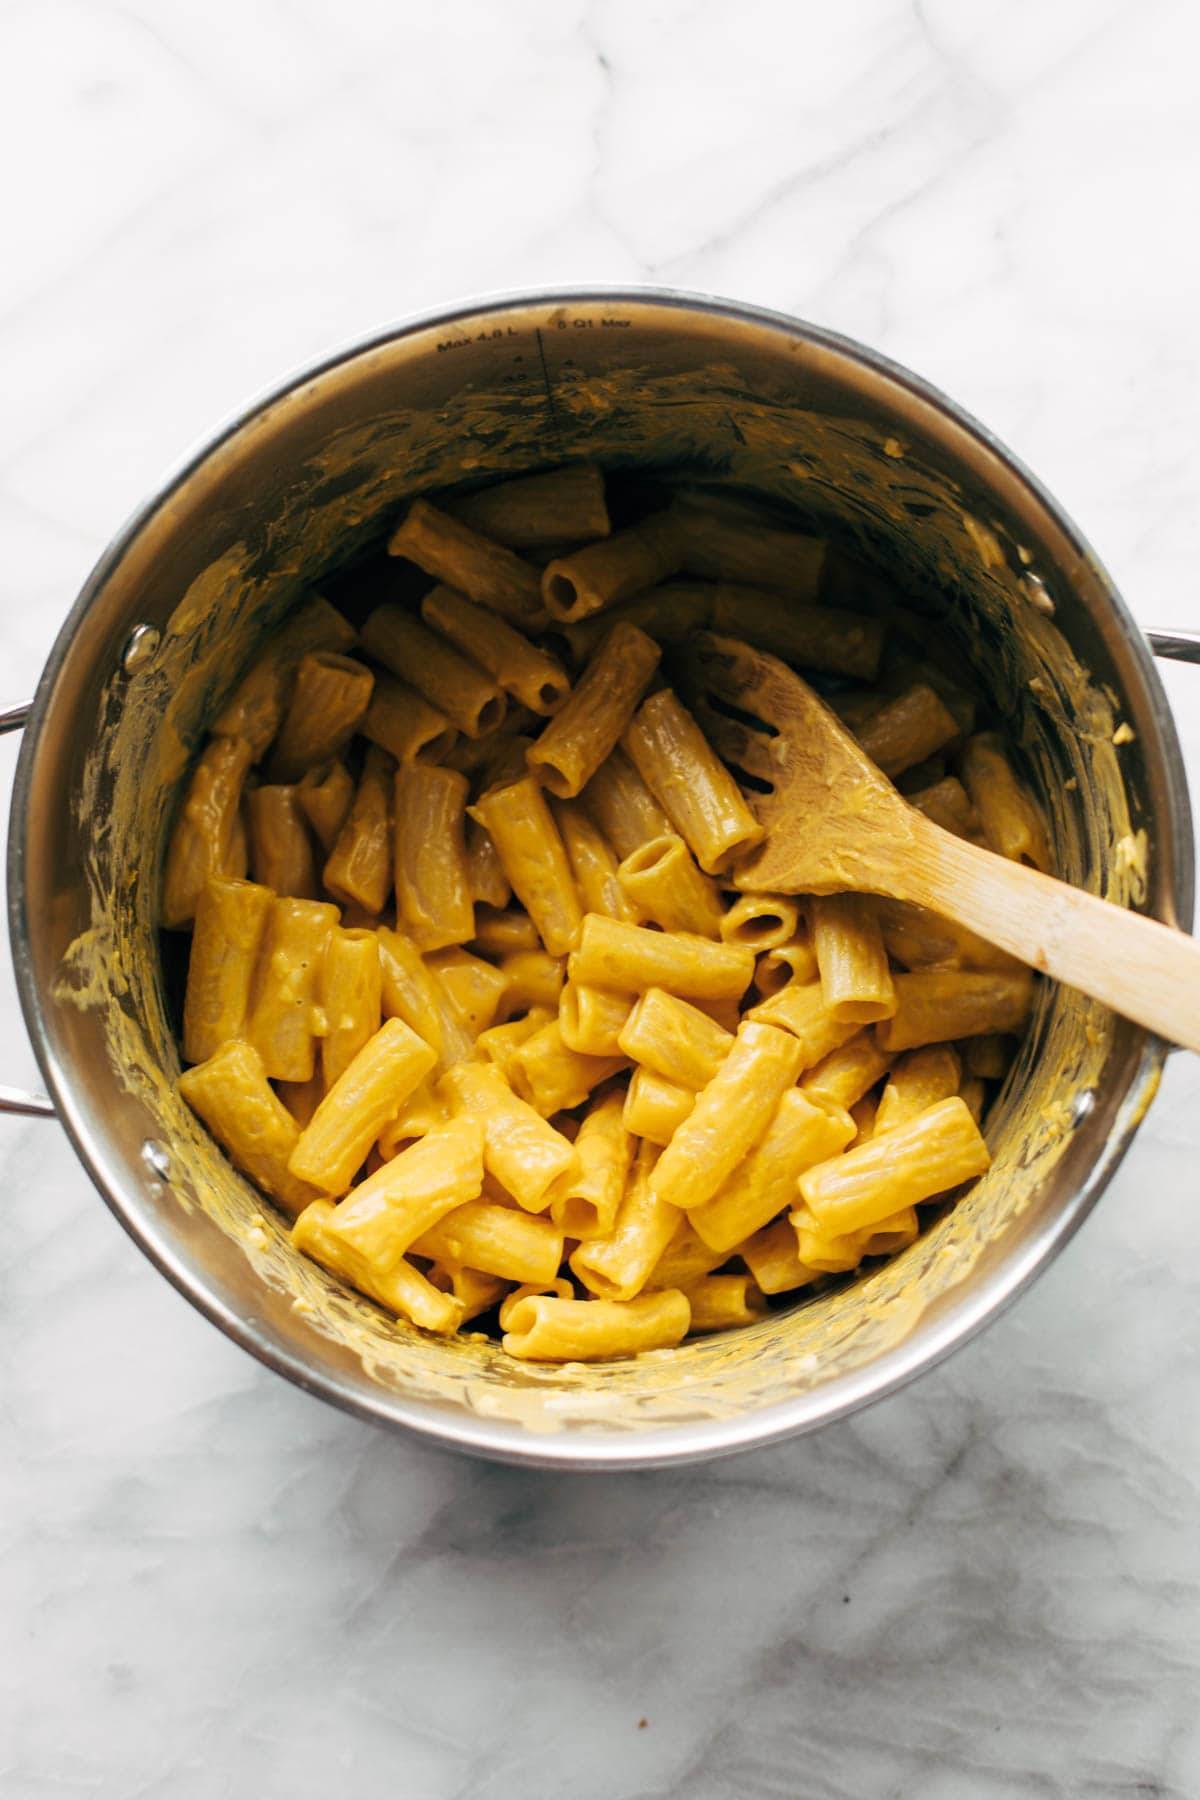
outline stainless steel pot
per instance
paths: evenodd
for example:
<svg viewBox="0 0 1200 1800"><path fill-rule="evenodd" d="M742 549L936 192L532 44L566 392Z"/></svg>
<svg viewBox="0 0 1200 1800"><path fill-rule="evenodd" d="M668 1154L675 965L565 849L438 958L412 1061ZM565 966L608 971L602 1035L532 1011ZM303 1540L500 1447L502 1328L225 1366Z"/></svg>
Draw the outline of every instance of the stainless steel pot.
<svg viewBox="0 0 1200 1800"><path fill-rule="evenodd" d="M712 1456L818 1426L898 1387L981 1328L1048 1262L1095 1204L1154 1094L1165 1046L1074 993L1049 994L991 1127L995 1167L970 1197L879 1273L733 1335L606 1368L517 1368L486 1342L437 1342L391 1322L290 1250L280 1223L227 1164L171 1091L178 1060L166 1010L155 920L161 850L181 777L211 715L261 636L303 589L368 546L407 495L589 455L615 468L680 470L768 495L903 585L915 613L965 651L1016 737L1052 817L1059 866L1066 877L1186 927L1191 922L1193 841L1178 739L1146 644L1100 565L1056 503L995 440L927 384L858 345L780 315L701 297L646 291L522 295L455 309L390 330L302 372L236 418L169 480L102 557L59 636L33 703L0 723L27 726L14 792L9 849L10 934L25 1016L53 1103L7 1093L8 1109L56 1112L103 1197L159 1269L230 1337L298 1384L360 1414L494 1457L565 1467L640 1466ZM1196 643L1164 636L1162 653L1196 657Z"/></svg>

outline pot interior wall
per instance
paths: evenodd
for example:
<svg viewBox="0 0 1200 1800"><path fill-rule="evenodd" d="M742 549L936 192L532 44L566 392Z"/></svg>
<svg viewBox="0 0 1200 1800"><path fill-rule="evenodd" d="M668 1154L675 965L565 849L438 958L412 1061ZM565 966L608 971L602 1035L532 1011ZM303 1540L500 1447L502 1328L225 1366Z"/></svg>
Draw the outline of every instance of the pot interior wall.
<svg viewBox="0 0 1200 1800"><path fill-rule="evenodd" d="M959 647L1020 749L1051 818L1059 867L1069 880L1170 916L1175 875L1168 842L1151 842L1151 819L1167 815L1152 694L1117 678L1118 626L1100 621L1103 580L999 455L898 378L777 325L642 301L628 306L511 307L407 334L339 363L274 401L189 470L98 573L72 639L47 676L41 724L30 743L23 914L47 1041L48 1073L69 1125L150 1254L261 1353L319 1384L332 1375L351 1404L425 1423L465 1413L489 1422L495 1444L517 1447L524 1433L618 1435L741 1415L809 1395L813 1419L866 1391L885 1358L893 1379L954 1337L963 1302L995 1269L1037 1265L1047 1231L1105 1171L1151 1089L1158 1062L1142 1035L1076 995L1048 993L990 1130L993 1171L904 1254L865 1278L728 1337L601 1369L516 1367L486 1341L437 1341L389 1320L287 1247L284 1222L235 1174L172 1091L179 1060L167 1019L154 913L162 848L181 779L213 713L266 630L302 592L364 554L411 495L589 456L615 470L678 475L755 492L865 561L927 627ZM131 677L121 669L121 646L142 619L162 630L157 656ZM1125 720L1136 738L1119 750L1111 738Z"/></svg>

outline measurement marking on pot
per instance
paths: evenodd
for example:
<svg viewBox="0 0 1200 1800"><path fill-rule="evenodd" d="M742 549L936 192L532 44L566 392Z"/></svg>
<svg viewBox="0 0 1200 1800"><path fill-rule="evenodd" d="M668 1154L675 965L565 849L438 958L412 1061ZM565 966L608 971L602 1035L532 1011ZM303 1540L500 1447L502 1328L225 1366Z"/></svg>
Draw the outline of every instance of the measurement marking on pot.
<svg viewBox="0 0 1200 1800"><path fill-rule="evenodd" d="M598 323L601 328L616 329L628 328L632 322L630 318L602 316L598 321L594 316L580 316L571 318L558 318L555 322L557 330L581 330L594 328Z"/></svg>
<svg viewBox="0 0 1200 1800"><path fill-rule="evenodd" d="M556 447L560 453L564 453L564 438L550 379L542 331L538 327L535 332L551 430L555 440Z"/></svg>
<svg viewBox="0 0 1200 1800"><path fill-rule="evenodd" d="M521 332L512 327L494 327L481 330L438 342L436 348L438 354L468 347L473 343L492 343L522 336Z"/></svg>

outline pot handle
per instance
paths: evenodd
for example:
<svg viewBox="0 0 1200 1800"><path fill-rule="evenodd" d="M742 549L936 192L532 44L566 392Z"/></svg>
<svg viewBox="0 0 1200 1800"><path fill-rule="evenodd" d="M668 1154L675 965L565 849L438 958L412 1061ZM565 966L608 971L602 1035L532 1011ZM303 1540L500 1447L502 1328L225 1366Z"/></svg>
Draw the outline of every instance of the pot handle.
<svg viewBox="0 0 1200 1800"><path fill-rule="evenodd" d="M1160 659L1200 664L1200 633L1147 629L1146 636L1154 655ZM1169 1044L1168 1049L1173 1052L1180 1047Z"/></svg>
<svg viewBox="0 0 1200 1800"><path fill-rule="evenodd" d="M1154 655L1164 659L1200 664L1200 633L1148 629L1146 635Z"/></svg>
<svg viewBox="0 0 1200 1800"><path fill-rule="evenodd" d="M47 1096L0 1084L0 1113L49 1118L56 1117L54 1105ZM29 703L0 711L0 735L23 729L31 710Z"/></svg>

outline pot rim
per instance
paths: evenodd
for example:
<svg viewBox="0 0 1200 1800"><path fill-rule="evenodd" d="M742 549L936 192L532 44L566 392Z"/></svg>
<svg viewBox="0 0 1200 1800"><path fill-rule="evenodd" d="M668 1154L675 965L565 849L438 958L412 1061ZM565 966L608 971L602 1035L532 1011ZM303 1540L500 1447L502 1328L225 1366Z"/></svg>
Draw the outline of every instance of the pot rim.
<svg viewBox="0 0 1200 1800"><path fill-rule="evenodd" d="M593 1470L658 1467L707 1459L769 1444L830 1423L899 1390L1001 1316L1080 1227L1115 1174L1153 1095L1169 1046L1147 1032L1117 1121L1083 1182L1039 1232L981 1288L964 1287L950 1299L937 1326L857 1373L837 1377L814 1412L812 1391L744 1415L607 1437L585 1432L555 1440L463 1411L452 1413L378 1389L378 1404L344 1390L338 1377L279 1347L210 1290L203 1276L172 1250L108 1173L74 1105L71 1076L52 1047L44 997L35 986L28 923L24 842L32 773L52 691L79 625L136 538L156 513L217 450L266 410L309 382L350 361L419 332L520 307L643 304L711 315L800 338L886 377L971 437L1027 489L1105 587L1113 621L1147 688L1158 729L1167 801L1166 826L1174 852L1173 897L1176 920L1186 930L1192 925L1195 851L1186 775L1174 719L1145 638L1100 560L1068 514L1035 475L982 424L929 381L854 339L774 309L702 293L651 286L592 285L490 293L410 315L338 346L268 386L191 448L114 535L87 577L50 651L30 709L12 791L8 852L8 920L13 963L26 1029L60 1120L80 1161L116 1219L170 1283L230 1339L295 1385L368 1422L402 1426L451 1449L504 1461L560 1469Z"/></svg>

